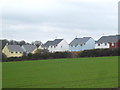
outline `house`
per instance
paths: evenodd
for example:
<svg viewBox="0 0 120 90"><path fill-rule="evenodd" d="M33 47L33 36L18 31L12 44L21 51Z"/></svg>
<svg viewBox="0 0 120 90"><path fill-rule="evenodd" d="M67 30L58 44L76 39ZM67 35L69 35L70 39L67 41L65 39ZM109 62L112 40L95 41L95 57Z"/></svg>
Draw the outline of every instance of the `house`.
<svg viewBox="0 0 120 90"><path fill-rule="evenodd" d="M89 37L84 37L82 38L75 38L69 45L69 51L81 51L85 50L94 49L95 47L95 42L93 38Z"/></svg>
<svg viewBox="0 0 120 90"><path fill-rule="evenodd" d="M51 52L61 52L68 51L69 47L68 43L63 39L56 39L53 41L48 41L44 44L42 45L43 49L48 49L50 53Z"/></svg>
<svg viewBox="0 0 120 90"><path fill-rule="evenodd" d="M26 54L30 53L35 54L36 50L37 50L37 46L35 45L23 45L21 46L24 51Z"/></svg>
<svg viewBox="0 0 120 90"><path fill-rule="evenodd" d="M39 44L38 49L38 50L43 49L41 44L40 46Z"/></svg>
<svg viewBox="0 0 120 90"><path fill-rule="evenodd" d="M96 50L98 48L115 48L120 47L120 35L112 35L108 36L103 36L97 41L96 42L95 46Z"/></svg>
<svg viewBox="0 0 120 90"><path fill-rule="evenodd" d="M8 57L22 57L23 56L23 52L24 52L20 45L5 45L5 46L2 51L2 53L3 53Z"/></svg>

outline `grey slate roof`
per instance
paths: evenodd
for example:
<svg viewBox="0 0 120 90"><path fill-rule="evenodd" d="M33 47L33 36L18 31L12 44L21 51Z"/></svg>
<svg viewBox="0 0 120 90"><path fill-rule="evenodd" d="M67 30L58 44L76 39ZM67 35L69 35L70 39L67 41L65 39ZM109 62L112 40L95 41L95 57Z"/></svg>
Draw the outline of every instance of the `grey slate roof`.
<svg viewBox="0 0 120 90"><path fill-rule="evenodd" d="M7 45L8 48L10 52L24 52L20 45Z"/></svg>
<svg viewBox="0 0 120 90"><path fill-rule="evenodd" d="M84 37L82 38L76 38L68 45L74 45L72 46L77 45L78 45L86 43L91 37Z"/></svg>
<svg viewBox="0 0 120 90"><path fill-rule="evenodd" d="M120 41L120 35L113 35L109 36L103 36L95 43L108 43L110 42L114 43L118 41L119 39Z"/></svg>
<svg viewBox="0 0 120 90"><path fill-rule="evenodd" d="M53 41L48 41L44 44L42 46L44 47L55 46L59 44L63 39L56 39Z"/></svg>
<svg viewBox="0 0 120 90"><path fill-rule="evenodd" d="M25 52L29 52L30 53L36 49L38 48L34 45L22 45L23 49Z"/></svg>

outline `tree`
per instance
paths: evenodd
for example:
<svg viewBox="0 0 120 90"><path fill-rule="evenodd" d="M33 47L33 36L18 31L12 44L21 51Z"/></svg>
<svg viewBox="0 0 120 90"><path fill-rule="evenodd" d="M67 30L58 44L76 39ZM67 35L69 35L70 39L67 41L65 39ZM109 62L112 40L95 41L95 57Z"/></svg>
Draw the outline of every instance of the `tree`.
<svg viewBox="0 0 120 90"><path fill-rule="evenodd" d="M28 55L28 57L32 57L32 53L28 53L27 57Z"/></svg>
<svg viewBox="0 0 120 90"><path fill-rule="evenodd" d="M0 40L0 43L2 43L2 50L7 43L9 44L9 41L6 39L2 40Z"/></svg>
<svg viewBox="0 0 120 90"><path fill-rule="evenodd" d="M30 44L35 45L38 47L42 45L42 42L40 41L34 41Z"/></svg>
<svg viewBox="0 0 120 90"><path fill-rule="evenodd" d="M25 45L26 45L26 42L23 40L19 42L19 44L20 46Z"/></svg>
<svg viewBox="0 0 120 90"><path fill-rule="evenodd" d="M2 59L3 63L5 61L7 61L7 57L3 52L2 55Z"/></svg>

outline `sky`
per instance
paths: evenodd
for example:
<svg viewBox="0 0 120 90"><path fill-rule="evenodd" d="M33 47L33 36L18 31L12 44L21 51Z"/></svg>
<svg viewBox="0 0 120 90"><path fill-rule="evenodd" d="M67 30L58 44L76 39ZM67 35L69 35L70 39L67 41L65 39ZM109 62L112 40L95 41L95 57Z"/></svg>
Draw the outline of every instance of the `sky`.
<svg viewBox="0 0 120 90"><path fill-rule="evenodd" d="M19 40L24 40L28 42L37 41L35 40L41 41L44 43L49 40L60 39L65 39L69 44L74 38L91 37L96 40L98 40L101 36L106 35L116 35L118 32L118 1L120 0L1 0L0 7L0 33L1 31L0 37L1 39L16 40L21 41Z"/></svg>

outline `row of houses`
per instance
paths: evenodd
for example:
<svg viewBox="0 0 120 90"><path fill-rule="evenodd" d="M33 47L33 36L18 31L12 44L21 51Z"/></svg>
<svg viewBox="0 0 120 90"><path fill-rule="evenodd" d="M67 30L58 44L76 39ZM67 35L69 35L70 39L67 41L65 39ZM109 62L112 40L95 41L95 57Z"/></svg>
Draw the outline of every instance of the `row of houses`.
<svg viewBox="0 0 120 90"><path fill-rule="evenodd" d="M51 52L57 52L72 51L80 51L93 49L97 49L100 48L98 49L102 48L100 49L107 48L115 48L120 47L120 35L112 35L110 36L103 36L97 41L96 41L91 37L76 38L69 43L71 44L69 44L63 39L56 39L53 41L48 41L42 45L38 47L37 47L34 45L21 45L23 46L17 45L7 45L3 48L2 53L3 53L8 57L21 57L23 54L24 53L28 54L29 53L35 54L36 51L40 49L48 49L50 53Z"/></svg>

